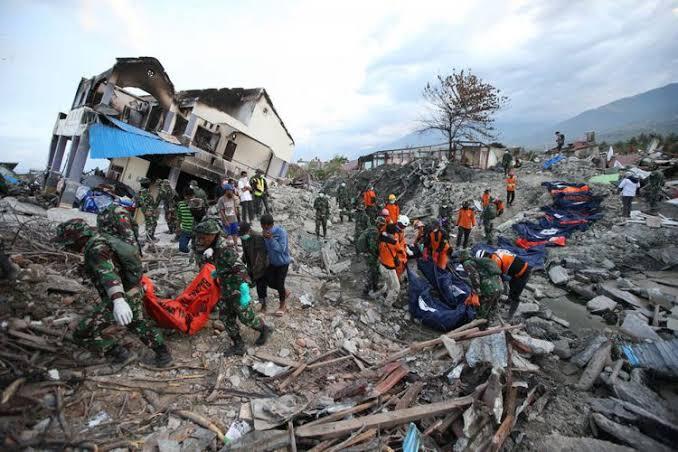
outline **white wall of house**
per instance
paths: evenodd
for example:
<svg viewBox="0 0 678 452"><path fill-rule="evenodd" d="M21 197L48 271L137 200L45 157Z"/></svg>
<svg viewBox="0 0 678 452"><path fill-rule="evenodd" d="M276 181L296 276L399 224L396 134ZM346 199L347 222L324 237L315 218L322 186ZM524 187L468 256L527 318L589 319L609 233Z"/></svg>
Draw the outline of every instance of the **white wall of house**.
<svg viewBox="0 0 678 452"><path fill-rule="evenodd" d="M261 96L254 110L251 118L249 122L250 135L261 141L269 146L279 158L288 162L292 161L292 157L294 149L294 144L281 124L280 120L267 100L265 96Z"/></svg>
<svg viewBox="0 0 678 452"><path fill-rule="evenodd" d="M139 179L147 175L148 170L150 163L149 161L136 157L132 157L128 158L117 158L111 159L111 164L123 168L120 180L123 183L127 185L136 191L140 189Z"/></svg>

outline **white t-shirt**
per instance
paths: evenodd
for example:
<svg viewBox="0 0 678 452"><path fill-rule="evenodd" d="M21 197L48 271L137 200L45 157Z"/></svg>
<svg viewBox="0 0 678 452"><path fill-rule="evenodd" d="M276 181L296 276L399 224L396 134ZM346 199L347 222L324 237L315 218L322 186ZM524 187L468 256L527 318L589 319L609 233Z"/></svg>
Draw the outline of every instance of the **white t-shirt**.
<svg viewBox="0 0 678 452"><path fill-rule="evenodd" d="M640 187L640 184L636 182L632 182L630 179L626 178L618 185L622 190L622 196L627 197L632 197L636 196L637 189Z"/></svg>
<svg viewBox="0 0 678 452"><path fill-rule="evenodd" d="M249 178L243 177L238 180L238 187L240 195L240 201L252 201L252 196L251 191L244 189L247 188L251 189L250 185Z"/></svg>

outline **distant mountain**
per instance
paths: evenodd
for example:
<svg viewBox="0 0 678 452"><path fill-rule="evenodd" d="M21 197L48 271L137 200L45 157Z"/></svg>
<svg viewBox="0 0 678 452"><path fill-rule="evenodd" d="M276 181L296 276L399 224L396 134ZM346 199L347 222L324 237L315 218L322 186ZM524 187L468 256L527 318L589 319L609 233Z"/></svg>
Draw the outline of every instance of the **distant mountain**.
<svg viewBox="0 0 678 452"><path fill-rule="evenodd" d="M498 132L497 141L509 146L522 146L543 149L544 145L551 147L555 144L554 135L555 131L560 131L566 135L566 142L571 142L578 138L583 138L588 131L596 131L596 140L612 142L627 139L635 135L651 132L665 134L673 132L678 133L678 83L674 83L633 96L620 99L594 109L588 110L571 118L553 125L545 122L526 122L497 120L496 127ZM435 131L429 131L424 133L413 132L393 141L364 152L363 154L380 150L422 146L444 143L446 139L443 134Z"/></svg>
<svg viewBox="0 0 678 452"><path fill-rule="evenodd" d="M638 134L652 132L664 134L672 132L678 132L678 83L674 83L633 96L620 99L594 109L588 110L571 118L534 133L516 137L516 142L524 146L543 146L546 142L550 147L554 142L554 134L556 130L565 134L567 143L586 135L586 131L595 131L597 141L605 140L609 141L625 139Z"/></svg>

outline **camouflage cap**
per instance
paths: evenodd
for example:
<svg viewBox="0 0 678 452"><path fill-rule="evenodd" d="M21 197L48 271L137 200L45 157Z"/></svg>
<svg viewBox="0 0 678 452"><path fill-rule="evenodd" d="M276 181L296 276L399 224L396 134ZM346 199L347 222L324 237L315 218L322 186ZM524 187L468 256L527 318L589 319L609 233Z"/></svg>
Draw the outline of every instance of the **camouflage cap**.
<svg viewBox="0 0 678 452"><path fill-rule="evenodd" d="M56 241L64 246L71 246L83 237L90 237L94 235L94 230L82 219L77 218L66 221L57 227L56 238L55 236Z"/></svg>
<svg viewBox="0 0 678 452"><path fill-rule="evenodd" d="M206 219L201 222L195 227L194 232L197 234L218 234L220 231L220 227L217 221L213 219Z"/></svg>
<svg viewBox="0 0 678 452"><path fill-rule="evenodd" d="M140 185L150 185L151 182L149 178L145 177L141 177L139 180Z"/></svg>

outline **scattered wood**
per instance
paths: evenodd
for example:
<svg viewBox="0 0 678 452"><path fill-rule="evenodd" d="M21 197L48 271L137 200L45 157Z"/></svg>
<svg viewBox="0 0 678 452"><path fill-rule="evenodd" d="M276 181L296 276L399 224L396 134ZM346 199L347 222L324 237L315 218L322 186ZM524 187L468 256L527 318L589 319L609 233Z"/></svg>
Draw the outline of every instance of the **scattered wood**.
<svg viewBox="0 0 678 452"><path fill-rule="evenodd" d="M608 419L600 413L594 413L592 417L596 425L606 433L616 438L620 441L640 451L666 452L670 452L674 449L667 446L643 434L632 428L619 424Z"/></svg>
<svg viewBox="0 0 678 452"><path fill-rule="evenodd" d="M202 416L191 411L185 410L172 410L172 413L178 416L188 420L195 423L200 426L209 430L216 434L218 439L223 443L225 438L224 434L219 427L210 420Z"/></svg>
<svg viewBox="0 0 678 452"><path fill-rule="evenodd" d="M407 390L405 394L398 401L395 406L395 410L401 410L407 408L409 408L419 395L425 385L425 383L421 381L417 381L410 386Z"/></svg>
<svg viewBox="0 0 678 452"><path fill-rule="evenodd" d="M288 377L278 386L279 390L283 390L297 378L308 366L305 363L300 366L296 368L292 374Z"/></svg>
<svg viewBox="0 0 678 452"><path fill-rule="evenodd" d="M602 371L610 357L611 346L611 342L606 342L595 352L581 376L577 385L578 388L587 392L591 388Z"/></svg>
<svg viewBox="0 0 678 452"><path fill-rule="evenodd" d="M297 435L301 437L316 437L329 438L343 435L354 431L362 427L369 428L375 427L386 428L425 418L444 414L454 409L472 404L473 396L466 396L458 398L436 403L385 413L381 413L362 417L358 419L353 419L309 426L305 425L297 428Z"/></svg>
<svg viewBox="0 0 678 452"><path fill-rule="evenodd" d="M8 385L2 393L2 397L0 400L0 404L6 404L14 395L21 387L26 381L26 378L23 377L15 379L10 385Z"/></svg>

